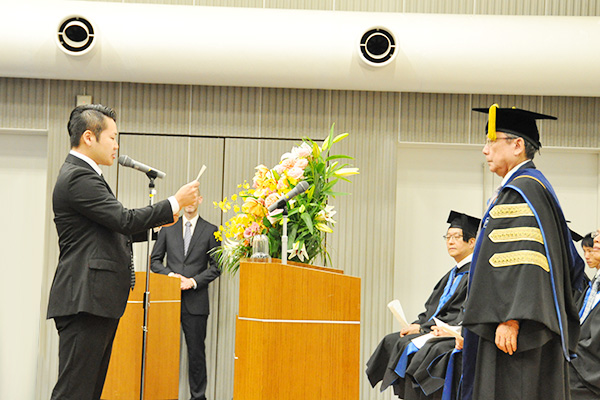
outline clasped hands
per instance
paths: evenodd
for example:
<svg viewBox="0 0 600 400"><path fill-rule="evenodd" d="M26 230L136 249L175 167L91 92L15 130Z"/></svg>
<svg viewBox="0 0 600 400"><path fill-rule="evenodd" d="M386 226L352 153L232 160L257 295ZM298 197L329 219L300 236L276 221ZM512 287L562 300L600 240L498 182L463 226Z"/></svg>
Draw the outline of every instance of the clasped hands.
<svg viewBox="0 0 600 400"><path fill-rule="evenodd" d="M177 273L174 273L170 276L175 277L180 279L180 289L183 290L188 290L193 288L194 286L194 282L192 278L188 278L184 276Z"/></svg>

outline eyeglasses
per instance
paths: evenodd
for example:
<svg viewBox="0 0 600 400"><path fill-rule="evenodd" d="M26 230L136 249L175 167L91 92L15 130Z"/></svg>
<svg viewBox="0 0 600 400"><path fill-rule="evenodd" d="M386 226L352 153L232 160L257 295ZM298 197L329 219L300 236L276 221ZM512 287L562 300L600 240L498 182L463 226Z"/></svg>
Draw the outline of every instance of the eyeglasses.
<svg viewBox="0 0 600 400"><path fill-rule="evenodd" d="M488 139L490 138L486 138L485 145L485 146L489 146L494 143L498 141L499 140L513 140L514 138L507 137L503 137L501 138L497 138L494 140Z"/></svg>
<svg viewBox="0 0 600 400"><path fill-rule="evenodd" d="M455 239L453 240L457 241L463 238L463 235L455 234L453 235L445 235L441 236L443 237L445 241L450 241L451 239Z"/></svg>
<svg viewBox="0 0 600 400"><path fill-rule="evenodd" d="M598 230L597 230L591 233L591 236L593 239L597 237L600 233L600 229Z"/></svg>

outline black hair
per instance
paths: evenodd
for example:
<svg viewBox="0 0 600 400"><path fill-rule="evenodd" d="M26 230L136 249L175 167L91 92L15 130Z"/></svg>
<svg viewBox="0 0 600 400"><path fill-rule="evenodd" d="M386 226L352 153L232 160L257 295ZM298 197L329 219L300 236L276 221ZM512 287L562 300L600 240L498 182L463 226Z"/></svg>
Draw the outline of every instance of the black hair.
<svg viewBox="0 0 600 400"><path fill-rule="evenodd" d="M476 232L472 232L467 230L463 228L462 230L463 232L463 240L466 242L473 238L476 238Z"/></svg>
<svg viewBox="0 0 600 400"><path fill-rule="evenodd" d="M93 132L97 140L99 140L100 133L105 129L105 117L112 118L116 123L116 112L111 108L98 104L78 105L71 113L67 127L70 139L70 144L72 148L78 147L80 143L82 134L87 130Z"/></svg>
<svg viewBox="0 0 600 400"><path fill-rule="evenodd" d="M581 242L582 249L585 245L585 247L593 247L594 242L593 239L592 234L591 232L584 236Z"/></svg>

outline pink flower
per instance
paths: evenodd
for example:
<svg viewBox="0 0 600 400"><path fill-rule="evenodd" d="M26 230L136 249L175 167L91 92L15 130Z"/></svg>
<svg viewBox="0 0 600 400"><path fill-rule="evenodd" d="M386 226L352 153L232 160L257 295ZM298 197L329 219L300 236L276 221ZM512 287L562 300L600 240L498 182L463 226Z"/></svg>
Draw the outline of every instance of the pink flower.
<svg viewBox="0 0 600 400"><path fill-rule="evenodd" d="M297 180L301 178L303 175L304 170L298 167L294 167L289 170L288 170L287 174L292 178Z"/></svg>
<svg viewBox="0 0 600 400"><path fill-rule="evenodd" d="M283 165L279 164L272 168L280 175L285 171L285 167Z"/></svg>
<svg viewBox="0 0 600 400"><path fill-rule="evenodd" d="M247 238L248 238L257 234L260 233L260 226L257 222L253 222L251 225L244 230L244 237Z"/></svg>
<svg viewBox="0 0 600 400"><path fill-rule="evenodd" d="M293 154L297 157L308 157L312 152L312 148L308 144L304 142L298 147L294 147L292 150L292 154Z"/></svg>
<svg viewBox="0 0 600 400"><path fill-rule="evenodd" d="M265 199L265 204L264 204L267 208L273 204L279 199L279 196L276 192L272 193Z"/></svg>
<svg viewBox="0 0 600 400"><path fill-rule="evenodd" d="M301 158L297 159L294 165L294 167L305 169L308 164L308 160L305 158Z"/></svg>
<svg viewBox="0 0 600 400"><path fill-rule="evenodd" d="M280 164L282 165L285 170L287 170L295 166L295 159L284 159L286 160L282 160Z"/></svg>

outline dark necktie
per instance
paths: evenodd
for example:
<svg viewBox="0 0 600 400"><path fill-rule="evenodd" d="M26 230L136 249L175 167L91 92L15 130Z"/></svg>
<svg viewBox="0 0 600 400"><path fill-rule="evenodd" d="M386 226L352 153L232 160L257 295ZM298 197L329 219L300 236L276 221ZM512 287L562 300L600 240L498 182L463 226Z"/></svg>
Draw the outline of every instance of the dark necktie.
<svg viewBox="0 0 600 400"><path fill-rule="evenodd" d="M192 235L191 232L191 222L187 221L185 225L184 238L184 256L186 256L191 240Z"/></svg>

